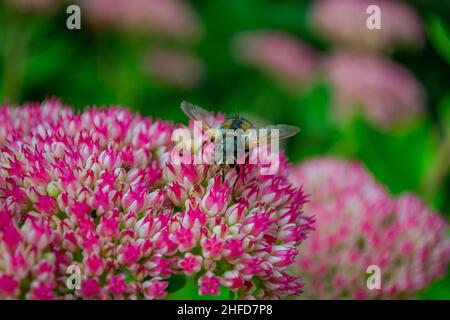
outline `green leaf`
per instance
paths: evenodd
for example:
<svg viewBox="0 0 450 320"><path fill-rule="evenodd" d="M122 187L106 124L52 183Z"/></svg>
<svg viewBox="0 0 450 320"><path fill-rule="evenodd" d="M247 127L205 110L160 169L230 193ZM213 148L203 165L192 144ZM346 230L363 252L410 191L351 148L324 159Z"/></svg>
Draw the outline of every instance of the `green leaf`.
<svg viewBox="0 0 450 320"><path fill-rule="evenodd" d="M435 133L432 129L430 123L423 121L415 124L398 132L381 132L373 128L363 121L356 121L353 134L357 142L357 147L356 156L363 161L370 170L383 184L387 185L391 192L396 194L406 191L413 191L420 192L423 179L428 165L433 157L436 153L437 146Z"/></svg>
<svg viewBox="0 0 450 320"><path fill-rule="evenodd" d="M438 113L439 117L440 118L444 128L448 131L447 134L450 134L450 92L448 92L442 99L439 105Z"/></svg>
<svg viewBox="0 0 450 320"><path fill-rule="evenodd" d="M167 299L172 300L186 300L184 299L191 300L226 300L230 298L230 289L221 286L220 291L220 296L205 295L201 296L198 294L199 287L198 286L196 277L185 277L186 283L184 286L175 292L171 293L169 292ZM170 288L170 283L169 286Z"/></svg>
<svg viewBox="0 0 450 320"><path fill-rule="evenodd" d="M173 293L183 288L186 284L186 276L182 275L175 274L171 276L169 280L169 284L167 290L168 294Z"/></svg>
<svg viewBox="0 0 450 320"><path fill-rule="evenodd" d="M133 281L134 279L133 275L132 275L128 269L126 269L124 270L125 278L125 283L129 283Z"/></svg>
<svg viewBox="0 0 450 320"><path fill-rule="evenodd" d="M427 21L427 31L429 39L440 55L446 59L449 64L450 62L450 29L448 25L444 23L444 21L436 15L430 15Z"/></svg>
<svg viewBox="0 0 450 320"><path fill-rule="evenodd" d="M439 280L434 282L421 292L418 296L419 299L424 300L449 300L450 298L450 267L449 267L447 272L447 276Z"/></svg>

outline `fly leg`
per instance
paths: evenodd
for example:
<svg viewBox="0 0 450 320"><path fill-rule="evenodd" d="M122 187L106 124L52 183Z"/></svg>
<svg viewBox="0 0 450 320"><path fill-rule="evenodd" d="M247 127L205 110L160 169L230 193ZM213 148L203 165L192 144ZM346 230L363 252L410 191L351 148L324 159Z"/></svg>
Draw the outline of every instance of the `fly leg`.
<svg viewBox="0 0 450 320"><path fill-rule="evenodd" d="M236 165L235 170L236 168L237 176L234 182L233 186L231 190L232 196L235 203L237 202L235 195L235 188L240 176L241 172L240 166L238 165Z"/></svg>
<svg viewBox="0 0 450 320"><path fill-rule="evenodd" d="M221 179L223 185L225 181L225 179L226 173L224 169L224 168L219 169L222 171L221 174Z"/></svg>
<svg viewBox="0 0 450 320"><path fill-rule="evenodd" d="M202 182L204 182L208 176L208 173L210 169L210 165L209 164L205 166L204 172Z"/></svg>
<svg viewBox="0 0 450 320"><path fill-rule="evenodd" d="M208 176L209 171L211 167L211 164L207 163L205 166L205 168L203 176L202 182L206 182L205 181ZM202 150L202 152L204 148L208 141L204 141L202 144L201 148ZM211 137L211 141L214 142L214 137Z"/></svg>
<svg viewBox="0 0 450 320"><path fill-rule="evenodd" d="M248 149L246 149L246 151L245 164L249 164L250 155L248 151ZM244 185L246 182L245 180L246 174L243 174L242 177L242 181ZM244 167L244 171L246 168L248 172L248 165L245 169Z"/></svg>
<svg viewBox="0 0 450 320"><path fill-rule="evenodd" d="M224 166L219 166L219 167L216 172L216 175L219 174L221 175L221 182L223 185L225 181L226 171Z"/></svg>

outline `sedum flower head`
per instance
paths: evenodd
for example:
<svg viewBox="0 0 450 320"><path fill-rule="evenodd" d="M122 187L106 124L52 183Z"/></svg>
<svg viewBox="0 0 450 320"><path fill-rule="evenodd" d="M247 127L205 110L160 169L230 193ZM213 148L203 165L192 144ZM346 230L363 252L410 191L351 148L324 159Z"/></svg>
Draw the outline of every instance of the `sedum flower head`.
<svg viewBox="0 0 450 320"><path fill-rule="evenodd" d="M450 256L450 241L444 237L444 230L448 225L439 215L428 209L422 201L409 193L392 199L383 187L376 183L370 174L359 164L331 158L317 158L301 164L291 172L292 181L298 184L304 184L306 191L312 195L306 207L309 214L314 214L317 221L317 230L302 245L302 254L297 258L296 271L303 279L308 289L303 296L307 298L335 299L348 298L352 299L393 298L405 298L412 297L432 281L446 272ZM374 271L367 272L367 268L372 265L379 266L381 273L381 288L369 290L367 286L367 278Z"/></svg>
<svg viewBox="0 0 450 320"><path fill-rule="evenodd" d="M258 165L245 166L241 178L233 189L236 172L231 170L223 181L213 166L176 164L170 160L172 124L139 116L119 108L91 108L81 113L75 113L53 100L37 104L28 104L17 107L3 106L0 112L0 297L41 299L64 298L109 299L159 299L167 296L171 282L185 276L197 286L199 294L218 295L226 289L236 293L239 298L275 298L300 294L302 284L288 270L298 252L297 247L309 232L311 220L302 213L303 193L287 181L285 164L275 176L260 176ZM80 289L68 289L68 266L79 268L81 276Z"/></svg>
<svg viewBox="0 0 450 320"><path fill-rule="evenodd" d="M337 45L362 50L374 52L393 51L394 49L420 45L424 43L424 28L420 17L414 9L404 2L389 0L379 0L375 1L367 0L319 0L314 3L310 12L310 20L320 34ZM367 26L372 24L374 17L380 17L380 29L371 29ZM376 5L379 9L379 15L370 7Z"/></svg>
<svg viewBox="0 0 450 320"><path fill-rule="evenodd" d="M315 77L318 70L319 56L311 47L292 36L286 33L276 30L267 30L263 31L249 31L243 32L235 36L233 40L233 52L236 59L239 62L253 67L272 78L288 89L295 89L310 84Z"/></svg>
<svg viewBox="0 0 450 320"><path fill-rule="evenodd" d="M325 63L324 68L325 73L329 79L334 95L333 99L336 117L349 118L355 113L361 113L370 123L379 128L386 129L419 117L425 109L426 103L426 94L420 83L410 71L388 59L377 56L343 51L338 51L329 57Z"/></svg>
<svg viewBox="0 0 450 320"><path fill-rule="evenodd" d="M202 25L194 9L190 6L188 2L181 0L166 0L162 1L158 0L83 0L81 3L82 8L85 9L89 23L98 28L112 28L121 31L148 32L157 36L166 37L186 41L194 41L200 39L202 32Z"/></svg>

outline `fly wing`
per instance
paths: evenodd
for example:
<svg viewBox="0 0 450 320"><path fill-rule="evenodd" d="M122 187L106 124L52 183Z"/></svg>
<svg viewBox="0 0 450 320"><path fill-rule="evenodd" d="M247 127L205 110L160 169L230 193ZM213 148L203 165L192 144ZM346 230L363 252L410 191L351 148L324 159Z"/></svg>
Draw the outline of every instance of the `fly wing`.
<svg viewBox="0 0 450 320"><path fill-rule="evenodd" d="M271 125L260 128L256 130L251 131L247 138L248 144L248 148L251 149L255 147L270 144L272 140L283 140L291 137L297 134L301 130L297 127L288 125L281 124L277 125ZM265 131L261 131L261 129L265 129Z"/></svg>
<svg viewBox="0 0 450 320"><path fill-rule="evenodd" d="M182 110L191 120L196 121L201 121L203 130L206 131L212 127L211 122L212 124L212 114L208 111L198 106L185 101L184 100L181 104L181 108Z"/></svg>

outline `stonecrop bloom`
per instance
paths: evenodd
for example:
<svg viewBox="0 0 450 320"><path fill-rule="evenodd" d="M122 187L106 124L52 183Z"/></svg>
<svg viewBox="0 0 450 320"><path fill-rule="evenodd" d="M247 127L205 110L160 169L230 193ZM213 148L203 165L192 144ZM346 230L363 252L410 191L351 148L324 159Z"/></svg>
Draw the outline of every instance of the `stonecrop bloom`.
<svg viewBox="0 0 450 320"><path fill-rule="evenodd" d="M154 35L186 41L191 41L198 40L203 31L203 27L195 11L187 1L177 0L82 0L81 5L82 9L86 14L90 24L100 29L105 28L112 28L120 31L143 32L148 32Z"/></svg>
<svg viewBox="0 0 450 320"><path fill-rule="evenodd" d="M340 46L350 47L361 50L372 51L392 51L397 48L421 45L424 41L424 28L421 20L418 14L407 3L394 0L319 0L314 3L310 15L310 20L318 32L326 38ZM380 10L380 17L381 29L377 29L373 30L368 28L367 23L373 13L369 14L366 10L372 5L377 5Z"/></svg>
<svg viewBox="0 0 450 320"><path fill-rule="evenodd" d="M301 298L341 299L412 298L420 290L445 273L450 259L450 241L444 233L448 225L443 218L431 210L420 200L411 194L406 194L393 198L387 192L360 164L332 158L315 158L293 168L290 175L291 181L298 185L302 185L311 196L304 209L310 214L314 214L316 219L316 231L302 244L301 253L298 257L295 269L305 283L307 289ZM368 289L367 280L372 271L368 275L367 268L372 265L379 266L381 273L380 289Z"/></svg>
<svg viewBox="0 0 450 320"><path fill-rule="evenodd" d="M336 116L345 119L350 117L356 112L360 112L371 124L382 129L386 129L418 117L425 110L426 102L426 94L420 83L410 71L390 60L374 55L342 51L338 51L328 57L324 63L323 70L333 90L333 103L335 108L334 112Z"/></svg>
<svg viewBox="0 0 450 320"><path fill-rule="evenodd" d="M186 277L197 284L198 293L216 295L229 291L239 298L278 298L300 294L302 284L288 270L298 252L298 246L308 234L312 220L301 211L305 200L303 192L288 182L285 163L274 176L259 176L259 165L246 165L236 186L231 188L237 173L231 170L223 181L213 166L176 164L171 160L173 124L139 116L119 107L101 108L87 108L84 112L76 113L56 100L48 100L41 104L31 103L16 107L2 106L0 112L0 298L61 299L65 298L104 299L159 299L167 296L175 278ZM79 267L81 278L79 290L67 285L69 278L68 267Z"/></svg>
<svg viewBox="0 0 450 320"><path fill-rule="evenodd" d="M311 82L317 73L318 69L319 55L314 49L289 34L276 30L266 30L264 31L249 31L240 33L234 37L232 45L232 50L237 61L255 68L277 81L284 86L291 89L297 89Z"/></svg>

